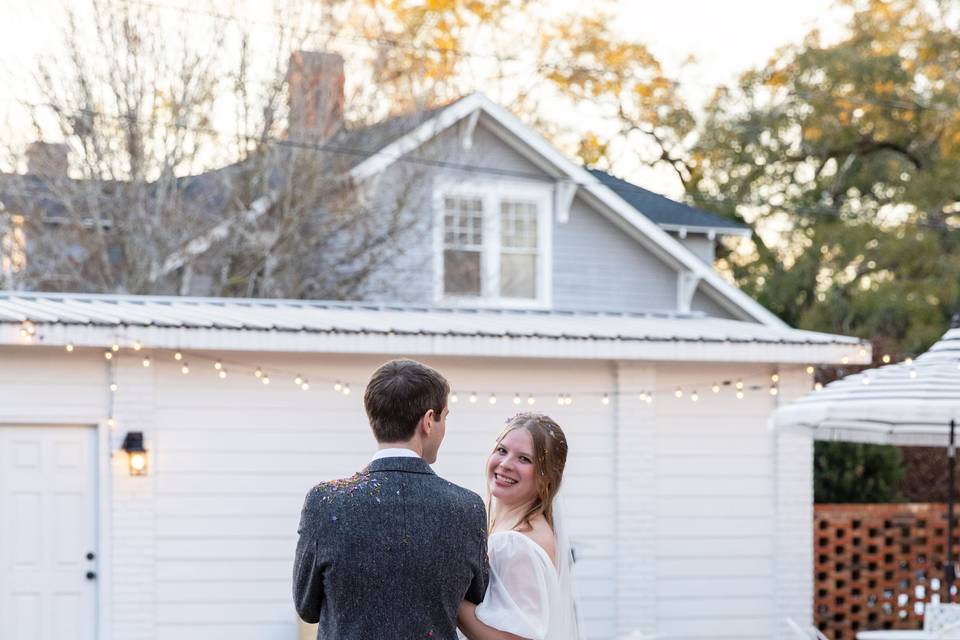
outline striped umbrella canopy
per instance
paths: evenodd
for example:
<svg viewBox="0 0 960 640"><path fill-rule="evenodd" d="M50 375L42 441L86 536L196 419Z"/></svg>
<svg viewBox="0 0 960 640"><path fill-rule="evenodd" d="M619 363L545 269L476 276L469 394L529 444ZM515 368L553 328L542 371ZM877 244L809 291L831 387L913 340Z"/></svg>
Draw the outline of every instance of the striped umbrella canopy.
<svg viewBox="0 0 960 640"><path fill-rule="evenodd" d="M915 359L864 371L845 377L778 409L772 418L774 429L805 429L811 431L815 439L910 446L944 446L948 456L948 474L947 557L944 567L948 602L953 599L957 571L953 546L956 452L955 442L956 426L960 420L960 325L956 316L950 330L925 353Z"/></svg>
<svg viewBox="0 0 960 640"><path fill-rule="evenodd" d="M774 427L781 429L810 429L815 439L912 446L949 446L951 421L960 425L960 328L952 328L928 351L915 359L864 371L847 376L778 409L773 416Z"/></svg>

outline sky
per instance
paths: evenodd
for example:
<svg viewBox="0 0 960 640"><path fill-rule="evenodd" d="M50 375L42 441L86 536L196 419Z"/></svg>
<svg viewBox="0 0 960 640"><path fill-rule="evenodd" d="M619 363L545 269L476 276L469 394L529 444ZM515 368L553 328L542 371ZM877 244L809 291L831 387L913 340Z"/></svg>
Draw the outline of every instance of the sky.
<svg viewBox="0 0 960 640"><path fill-rule="evenodd" d="M621 0L616 4L621 34L630 39L645 43L670 74L679 77L684 97L695 106L703 103L717 84L734 81L740 72L765 63L780 46L801 40L812 28L819 28L828 39L841 31L845 15L828 0ZM7 25L4 38L0 38L0 80L26 77L23 71L34 67L38 57L59 46L64 2L83 2L87 0L0 0L0 24ZM30 141L32 134L18 118L14 94L22 93L22 86L0 86L0 134L7 139ZM643 186L670 195L677 196L678 184L669 170L655 171L627 166L623 172ZM551 0L559 11L583 6L583 0ZM246 0L248 6L268 10L269 0ZM182 0L151 0L151 4L183 6ZM683 65L692 54L695 63ZM237 2L224 2L225 7Z"/></svg>

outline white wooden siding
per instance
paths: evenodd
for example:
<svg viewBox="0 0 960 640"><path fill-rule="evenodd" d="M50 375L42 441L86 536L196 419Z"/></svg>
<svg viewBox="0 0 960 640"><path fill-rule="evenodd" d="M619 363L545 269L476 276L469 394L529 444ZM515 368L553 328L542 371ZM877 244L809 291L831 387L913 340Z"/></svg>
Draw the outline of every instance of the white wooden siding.
<svg viewBox="0 0 960 640"><path fill-rule="evenodd" d="M430 361L448 376L460 399L451 409L446 438L436 470L440 475L480 493L483 489L483 460L507 417L529 405L513 405L511 392L492 406L483 394L474 406L466 401L471 391L512 388L537 394L534 409L554 416L569 435L571 451L564 491L579 560L577 571L591 638L616 639L638 630L681 638L770 638L786 613L802 620L810 612L810 442L777 442L765 423L775 399L760 390L737 402L727 386L720 398L701 386L699 404L670 396L675 386L740 377L761 379L773 370L759 365L705 365L485 358L440 358ZM320 480L348 475L366 464L375 446L362 409L362 382L386 356L223 354L224 358L303 374L312 380L307 393L277 374L266 387L249 373L231 372L226 380L218 379L210 362L191 362L191 373L184 377L168 351L153 353L153 367L142 368L139 354L123 353L116 361L115 427L108 446L115 452L126 430L143 430L150 453L149 476L130 478L122 451L112 456L107 493L112 514L103 533L113 560L101 593L102 639L227 639L290 640L297 634L289 582L299 509L306 490ZM5 347L0 352L0 423L103 423L109 413L108 369L100 351ZM582 392L615 391L655 387L658 395L652 406L625 395L606 405ZM335 393L320 380L354 381L350 397ZM789 379L790 394L799 392L809 381L795 370ZM573 406L556 405L558 390L574 395Z"/></svg>

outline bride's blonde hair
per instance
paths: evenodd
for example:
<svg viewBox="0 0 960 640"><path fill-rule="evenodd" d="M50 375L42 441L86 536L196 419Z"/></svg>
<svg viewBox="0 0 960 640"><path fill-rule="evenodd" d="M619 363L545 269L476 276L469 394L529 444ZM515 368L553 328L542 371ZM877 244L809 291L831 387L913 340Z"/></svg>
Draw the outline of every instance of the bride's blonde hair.
<svg viewBox="0 0 960 640"><path fill-rule="evenodd" d="M525 412L517 414L508 420L505 428L496 441L493 450L497 449L506 435L517 429L525 429L530 433L533 443L536 486L536 495L519 520L517 527L531 528L530 520L542 513L550 527L554 529L553 510L553 499L560 488L568 450L566 437L559 425L550 417L540 413ZM490 529L493 530L491 489L488 484L486 504Z"/></svg>

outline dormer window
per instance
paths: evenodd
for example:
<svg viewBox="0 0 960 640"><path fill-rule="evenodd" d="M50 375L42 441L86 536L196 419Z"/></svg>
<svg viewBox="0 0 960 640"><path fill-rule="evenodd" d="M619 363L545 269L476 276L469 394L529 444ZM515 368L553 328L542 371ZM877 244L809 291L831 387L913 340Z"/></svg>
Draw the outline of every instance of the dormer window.
<svg viewBox="0 0 960 640"><path fill-rule="evenodd" d="M445 303L520 307L525 306L541 307L549 305L550 277L550 189L544 186L505 182L447 185L436 192L436 297L438 302Z"/></svg>

